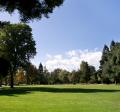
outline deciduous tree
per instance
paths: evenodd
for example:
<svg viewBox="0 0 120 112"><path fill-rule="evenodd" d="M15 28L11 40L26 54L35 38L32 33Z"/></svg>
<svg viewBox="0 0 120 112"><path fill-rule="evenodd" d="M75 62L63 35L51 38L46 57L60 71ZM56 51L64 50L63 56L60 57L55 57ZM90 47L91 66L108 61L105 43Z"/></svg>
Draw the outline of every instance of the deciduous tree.
<svg viewBox="0 0 120 112"><path fill-rule="evenodd" d="M10 25L5 25L4 27L0 29L0 53L1 57L6 57L4 58L9 59L11 67L10 71L11 77L11 88L13 88L13 76L18 68L19 67L25 65L28 61L29 63L30 58L33 58L36 53L35 42L32 37L31 29L28 25L24 24L8 24Z"/></svg>

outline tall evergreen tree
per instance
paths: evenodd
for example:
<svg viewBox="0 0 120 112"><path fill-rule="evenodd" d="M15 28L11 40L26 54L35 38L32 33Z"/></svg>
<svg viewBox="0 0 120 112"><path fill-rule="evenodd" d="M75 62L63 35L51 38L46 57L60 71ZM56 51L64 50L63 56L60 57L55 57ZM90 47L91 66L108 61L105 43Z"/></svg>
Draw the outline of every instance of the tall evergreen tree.
<svg viewBox="0 0 120 112"><path fill-rule="evenodd" d="M102 57L100 61L100 66L101 72L102 70L101 77L102 83L109 83L109 67L110 67L108 62L110 53L109 47L106 45L104 45L103 52L102 53Z"/></svg>
<svg viewBox="0 0 120 112"><path fill-rule="evenodd" d="M103 64L104 65L108 60L109 51L109 47L106 45L105 44L103 50L102 54L102 58L100 62L100 66L101 68Z"/></svg>
<svg viewBox="0 0 120 112"><path fill-rule="evenodd" d="M37 80L39 83L40 84L44 84L45 83L45 79L43 71L43 67L42 63L39 64L38 73Z"/></svg>
<svg viewBox="0 0 120 112"><path fill-rule="evenodd" d="M110 47L111 48L105 47L104 47L101 61L100 62L100 68L102 72L101 75L102 81L105 83L109 83L116 82L114 83L120 82L120 74L119 76L120 72L120 43L118 42L116 42L112 41Z"/></svg>

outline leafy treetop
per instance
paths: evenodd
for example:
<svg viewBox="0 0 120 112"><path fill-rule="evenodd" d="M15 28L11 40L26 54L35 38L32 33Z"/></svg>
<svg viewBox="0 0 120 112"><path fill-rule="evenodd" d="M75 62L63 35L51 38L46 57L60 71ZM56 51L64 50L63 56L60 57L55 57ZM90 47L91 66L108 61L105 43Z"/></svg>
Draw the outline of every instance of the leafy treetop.
<svg viewBox="0 0 120 112"><path fill-rule="evenodd" d="M10 14L14 12L16 9L19 12L20 16L20 20L24 22L26 22L30 20L37 19L41 19L43 15L44 16L48 18L48 14L53 12L53 11L55 7L59 7L62 3L63 5L64 0L0 0L0 7L1 11L6 11L10 13Z"/></svg>

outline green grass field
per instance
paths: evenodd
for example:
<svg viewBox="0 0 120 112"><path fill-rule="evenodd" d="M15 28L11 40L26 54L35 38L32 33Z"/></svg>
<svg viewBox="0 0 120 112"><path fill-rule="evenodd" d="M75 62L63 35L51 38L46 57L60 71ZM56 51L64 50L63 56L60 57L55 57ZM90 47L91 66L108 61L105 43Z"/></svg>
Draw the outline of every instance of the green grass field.
<svg viewBox="0 0 120 112"><path fill-rule="evenodd" d="M50 86L33 86L17 87L12 90L8 88L4 87L3 86L3 90L0 90L0 112L120 112L120 86L116 85L52 85Z"/></svg>

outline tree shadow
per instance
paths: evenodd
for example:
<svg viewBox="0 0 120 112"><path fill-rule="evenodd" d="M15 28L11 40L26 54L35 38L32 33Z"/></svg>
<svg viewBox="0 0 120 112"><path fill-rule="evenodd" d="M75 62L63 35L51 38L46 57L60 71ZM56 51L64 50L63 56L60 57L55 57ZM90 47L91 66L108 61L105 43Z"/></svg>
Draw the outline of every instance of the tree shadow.
<svg viewBox="0 0 120 112"><path fill-rule="evenodd" d="M116 90L112 89L114 90L110 89L91 89L77 88L60 88L46 87L17 87L13 89L6 89L0 90L0 95L14 96L26 94L29 94L33 92L43 92L58 93L100 93L104 92L107 93L116 92L120 92L120 90Z"/></svg>

